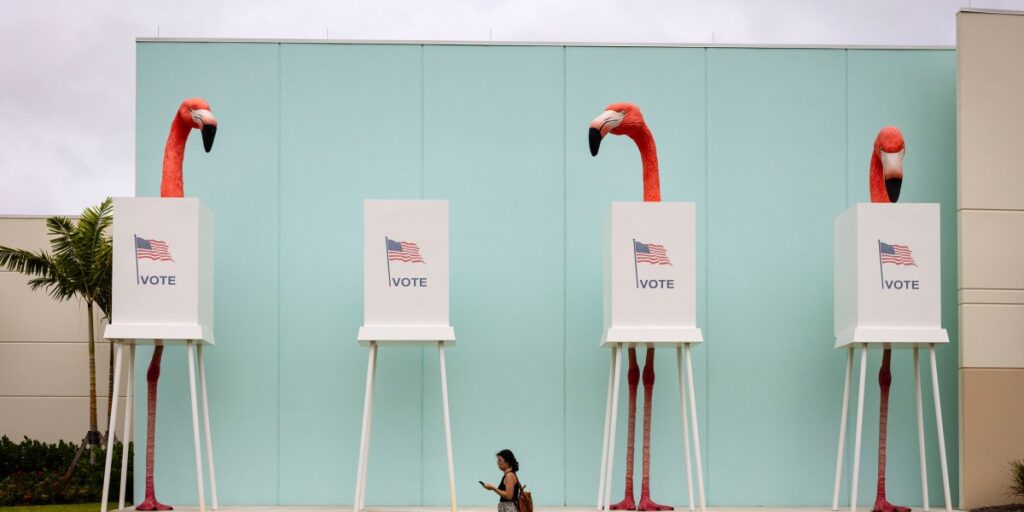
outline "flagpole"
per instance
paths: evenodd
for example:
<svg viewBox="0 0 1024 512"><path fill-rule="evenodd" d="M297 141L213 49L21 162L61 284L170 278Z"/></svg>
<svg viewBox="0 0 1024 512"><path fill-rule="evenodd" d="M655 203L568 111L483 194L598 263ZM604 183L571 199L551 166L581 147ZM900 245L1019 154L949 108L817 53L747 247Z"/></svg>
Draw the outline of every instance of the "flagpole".
<svg viewBox="0 0 1024 512"><path fill-rule="evenodd" d="M878 240L879 246L878 245L879 259L880 267L881 285L883 290L885 289L884 280L884 274L883 265L881 257L881 244L880 239Z"/></svg>
<svg viewBox="0 0 1024 512"><path fill-rule="evenodd" d="M137 242L138 238L136 234L133 234L133 238L135 255L136 269L137 281L137 285L140 284L139 269L138 262L138 258L137 254L138 244Z"/></svg>
<svg viewBox="0 0 1024 512"><path fill-rule="evenodd" d="M634 237L633 242L634 264L635 268L636 286L638 288L640 288L638 276L638 267L636 255L636 241Z"/></svg>
<svg viewBox="0 0 1024 512"><path fill-rule="evenodd" d="M385 244L386 253L386 257L388 273L388 284L390 288L391 286L391 282L390 263L390 259L388 251L388 238L389 237L385 236L386 243Z"/></svg>

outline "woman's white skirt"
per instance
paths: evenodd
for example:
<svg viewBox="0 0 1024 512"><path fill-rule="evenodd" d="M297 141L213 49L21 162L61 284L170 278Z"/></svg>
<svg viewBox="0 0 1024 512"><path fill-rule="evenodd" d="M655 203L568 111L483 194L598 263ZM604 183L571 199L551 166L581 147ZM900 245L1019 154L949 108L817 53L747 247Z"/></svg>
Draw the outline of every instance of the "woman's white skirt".
<svg viewBox="0 0 1024 512"><path fill-rule="evenodd" d="M513 502L499 502L497 508L497 512L517 512L517 505Z"/></svg>

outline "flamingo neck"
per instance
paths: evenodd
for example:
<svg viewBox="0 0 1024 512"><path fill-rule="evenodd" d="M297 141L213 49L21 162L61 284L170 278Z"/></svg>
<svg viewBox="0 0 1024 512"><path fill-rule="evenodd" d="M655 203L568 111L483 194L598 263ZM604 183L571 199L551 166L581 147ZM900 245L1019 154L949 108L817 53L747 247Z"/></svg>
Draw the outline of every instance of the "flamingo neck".
<svg viewBox="0 0 1024 512"><path fill-rule="evenodd" d="M882 169L882 163L876 151L873 151L870 166L869 182L871 203L891 203L885 184Z"/></svg>
<svg viewBox="0 0 1024 512"><path fill-rule="evenodd" d="M166 143L163 162L163 169L161 185L161 197L184 197L183 188L183 159L185 146L191 127L179 117L176 112Z"/></svg>
<svg viewBox="0 0 1024 512"><path fill-rule="evenodd" d="M661 200L659 166L656 147L654 139L650 131L645 124L641 130L634 134L628 135L633 139L637 146L641 156L643 169L644 201L658 202Z"/></svg>

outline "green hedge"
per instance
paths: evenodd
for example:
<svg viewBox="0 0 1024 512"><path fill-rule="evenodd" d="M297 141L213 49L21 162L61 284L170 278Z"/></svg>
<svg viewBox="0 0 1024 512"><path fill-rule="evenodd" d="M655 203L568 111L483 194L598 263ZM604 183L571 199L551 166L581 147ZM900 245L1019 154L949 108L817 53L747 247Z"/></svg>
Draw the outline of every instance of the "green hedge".
<svg viewBox="0 0 1024 512"><path fill-rule="evenodd" d="M79 446L61 441L55 444L44 443L26 438L20 443L15 443L4 435L0 440L0 506L99 502L101 498L105 455L105 449L93 449L91 454L95 463L90 464L90 452L84 452L65 486L63 478ZM115 443L113 456L114 461L110 486L110 498L116 501L120 483L120 464L122 449L122 443ZM128 502L132 502L132 447L130 443L126 494Z"/></svg>

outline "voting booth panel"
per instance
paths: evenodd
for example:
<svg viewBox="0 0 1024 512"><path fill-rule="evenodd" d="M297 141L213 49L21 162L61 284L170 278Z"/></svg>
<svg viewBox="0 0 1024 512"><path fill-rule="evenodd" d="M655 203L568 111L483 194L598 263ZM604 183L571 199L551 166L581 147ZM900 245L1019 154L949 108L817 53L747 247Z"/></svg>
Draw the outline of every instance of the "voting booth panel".
<svg viewBox="0 0 1024 512"><path fill-rule="evenodd" d="M364 323L357 337L362 344L371 341L454 341L454 334L449 322L449 215L448 202L444 200L365 200L364 205Z"/></svg>
<svg viewBox="0 0 1024 512"><path fill-rule="evenodd" d="M107 339L127 339L200 340L209 344L214 343L213 288L214 267L213 258L213 215L197 198L115 198L113 232L113 318L104 335Z"/></svg>
<svg viewBox="0 0 1024 512"><path fill-rule="evenodd" d="M835 318L836 347L865 342L906 343L948 343L948 336L941 326L941 278L939 204L891 204L859 203L836 218L834 246Z"/></svg>
<svg viewBox="0 0 1024 512"><path fill-rule="evenodd" d="M605 231L604 280L604 308L605 334L602 342L701 342L703 337L696 325L696 282L695 205L691 203L665 202L612 202Z"/></svg>

